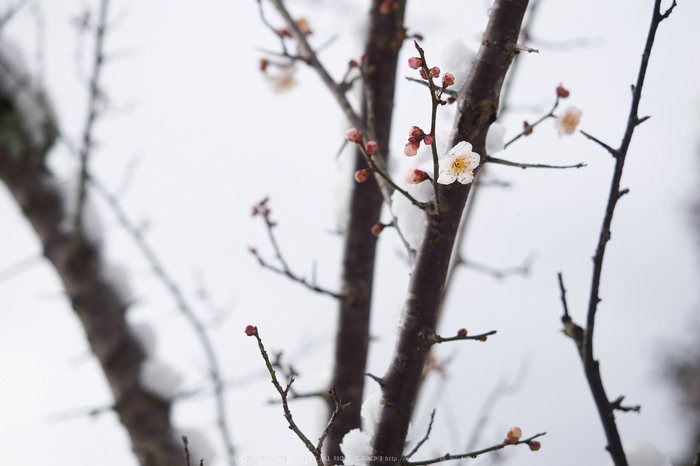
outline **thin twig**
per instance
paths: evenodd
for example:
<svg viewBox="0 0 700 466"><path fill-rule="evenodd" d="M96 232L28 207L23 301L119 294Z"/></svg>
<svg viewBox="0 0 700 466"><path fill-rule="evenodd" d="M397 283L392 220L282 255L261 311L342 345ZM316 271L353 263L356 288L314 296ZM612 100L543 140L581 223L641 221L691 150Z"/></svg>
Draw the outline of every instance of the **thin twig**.
<svg viewBox="0 0 700 466"><path fill-rule="evenodd" d="M293 37L298 42L299 56L289 58L302 60L315 70L342 109L350 125L356 128L362 133L365 140L377 140L373 130L366 125L361 117L352 107L345 94L347 89L344 83L339 84L335 82L318 58L315 52L300 29L284 6L281 0L270 0L283 18ZM385 202L390 206L393 188L384 178L376 177ZM385 156L379 149L373 156L376 164L384 170L387 165ZM259 12L263 13L262 6Z"/></svg>
<svg viewBox="0 0 700 466"><path fill-rule="evenodd" d="M419 449L428 439L431 432L434 420L435 414L435 409L433 409L430 418L429 425L427 431L425 435L418 443L414 448L406 457L407 459L414 455Z"/></svg>
<svg viewBox="0 0 700 466"><path fill-rule="evenodd" d="M527 127L520 133L504 144L504 149L524 135L528 135L532 132L533 128L537 126L547 119L550 118L556 118L553 112L558 107L560 98L558 95L553 106L549 112L531 125L527 125Z"/></svg>
<svg viewBox="0 0 700 466"><path fill-rule="evenodd" d="M441 335L434 334L428 338L431 343L439 343L455 341L462 340L473 340L486 341L487 337L496 334L497 332L496 330L485 333L471 336L467 335L465 330L463 335L457 335L453 337L449 337L445 338L440 336Z"/></svg>
<svg viewBox="0 0 700 466"><path fill-rule="evenodd" d="M347 405L342 405L340 398L335 390L331 388L331 395L335 401L336 407L326 427L319 440L318 446L314 446L312 442L306 437L293 420L293 417L288 405L288 395L292 385L295 380L294 377L290 378L286 388L283 389L277 378L273 366L265 349L257 327L248 326L245 333L251 336L255 336L258 343L259 349L270 375L272 383L280 395L284 412L284 416L287 420L289 427L299 438L313 455L318 466L323 466L322 449L323 442L330 431L337 416Z"/></svg>
<svg viewBox="0 0 700 466"><path fill-rule="evenodd" d="M217 422L225 445L231 457L234 453L234 448L232 443L226 418L226 412L221 375L217 356L204 328L177 285L168 274L153 251L147 243L141 232L129 219L119 203L103 185L93 175L89 174L91 184L106 201L122 226L133 239L156 275L164 285L176 302L178 308L185 316L197 335L203 348L209 364L209 375L214 386L217 408ZM70 149L71 144L67 144Z"/></svg>
<svg viewBox="0 0 700 466"><path fill-rule="evenodd" d="M260 255L255 248L249 248L250 252L254 255L261 265L266 268L279 274L284 275L313 291L331 296L337 299L345 299L345 295L328 290L320 287L314 282L308 282L305 278L297 276L289 267L284 259L280 248L273 233L273 229L276 224L270 220L270 209L265 205L269 199L265 198L254 207L253 211L253 215L262 215L267 228L269 240L273 247L277 259L283 267L281 269L266 262Z"/></svg>
<svg viewBox="0 0 700 466"><path fill-rule="evenodd" d="M469 458L474 458L485 453L500 450L507 446L514 445L526 444L537 438L546 434L546 432L539 433L527 439L521 440L515 443L503 443L484 449L464 454L454 455L447 454L441 457L435 458L429 460L417 462L406 462L405 465L416 466L423 466L446 461Z"/></svg>
<svg viewBox="0 0 700 466"><path fill-rule="evenodd" d="M184 446L184 451L186 459L186 466L190 466L190 455L188 447L188 441L187 437L183 435L182 438L181 436Z"/></svg>
<svg viewBox="0 0 700 466"><path fill-rule="evenodd" d="M99 80L104 60L103 46L106 28L107 8L108 10L109 0L102 0L100 9L98 25L96 31L93 70L89 88L88 111L82 138L82 145L79 153L81 166L78 196L74 221L74 238L79 239L82 231L82 219L87 192L87 183L89 178L88 171L88 160L91 154L91 150L93 146L93 137L92 133L94 125L99 113L98 107L98 102L102 96L99 84Z"/></svg>
<svg viewBox="0 0 700 466"><path fill-rule="evenodd" d="M514 162L505 160L490 156L486 156L485 162L489 163L493 163L517 167L524 169L529 168L544 168L557 169L580 168L587 165L584 163L580 163L573 165L562 166L542 164L531 164Z"/></svg>
<svg viewBox="0 0 700 466"><path fill-rule="evenodd" d="M613 404L609 402L602 383L598 361L594 359L593 348L593 339L597 306L600 301L599 292L603 260L606 246L611 236L611 224L616 204L622 194L620 183L625 160L635 128L647 118L639 118L638 111L642 89L657 29L660 23L669 16L676 5L675 0L665 12L661 13L661 0L655 0L653 16L642 57L636 85L632 87L633 96L626 129L619 149L613 150L596 139L592 139L615 156L616 163L605 215L594 259L594 268L588 308L587 322L582 351L583 363L587 379L597 407L606 435L608 444L607 448L616 466L626 466L627 462L615 421Z"/></svg>

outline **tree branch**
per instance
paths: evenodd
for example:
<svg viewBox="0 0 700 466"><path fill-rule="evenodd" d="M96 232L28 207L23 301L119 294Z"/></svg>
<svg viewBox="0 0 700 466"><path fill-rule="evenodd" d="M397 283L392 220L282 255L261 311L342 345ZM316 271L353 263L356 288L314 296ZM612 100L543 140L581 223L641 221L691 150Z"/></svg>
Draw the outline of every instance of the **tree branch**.
<svg viewBox="0 0 700 466"><path fill-rule="evenodd" d="M614 150L596 139L588 136L614 155L616 163L605 215L594 259L594 268L588 308L587 322L581 351L585 373L603 425L608 443L607 448L616 466L626 466L627 462L613 414L615 407L609 400L603 386L598 361L594 359L593 340L597 307L600 300L599 291L603 262L606 246L611 236L611 223L617 202L623 193L620 189L620 182L625 160L635 128L643 119L638 118L638 111L642 89L657 29L660 23L669 16L676 5L676 1L662 14L660 10L661 0L656 0L652 19L644 50L636 84L633 88L633 96L626 129L619 149Z"/></svg>
<svg viewBox="0 0 700 466"><path fill-rule="evenodd" d="M446 210L443 215L428 215L420 247L413 267L398 340L390 366L382 380L382 395L385 400L372 442L373 454L386 459L378 461L380 465L393 464L392 459L401 457L408 426L415 404L426 358L431 345L423 336L435 333L437 318L442 299L449 262L461 217L471 185L454 184L440 187L441 201ZM485 154L485 140L488 127L496 118L500 89L505 74L515 54L512 45L516 44L521 23L528 1L512 1L498 0L494 4L486 33L473 70L467 83L460 93L457 116L449 148L461 141L471 142L476 153Z"/></svg>

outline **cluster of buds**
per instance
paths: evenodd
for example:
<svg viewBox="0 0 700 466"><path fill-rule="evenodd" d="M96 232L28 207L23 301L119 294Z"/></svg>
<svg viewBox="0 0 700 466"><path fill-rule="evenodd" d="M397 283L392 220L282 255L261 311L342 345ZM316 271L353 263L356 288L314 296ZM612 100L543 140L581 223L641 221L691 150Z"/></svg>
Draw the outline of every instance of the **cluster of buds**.
<svg viewBox="0 0 700 466"><path fill-rule="evenodd" d="M425 134L423 130L417 126L413 126L409 128L409 136L408 141L404 148L404 154L408 156L415 156L422 140L425 145L431 145L434 141L434 137L430 134Z"/></svg>
<svg viewBox="0 0 700 466"><path fill-rule="evenodd" d="M428 77L433 78L439 78L441 71L439 67L433 67L429 69L426 74L426 67L423 66L423 60L419 57L411 57L408 61L409 67L413 69L418 69L422 79L428 80ZM449 73L444 73L442 80L442 87L446 88L454 84L455 78L453 74Z"/></svg>
<svg viewBox="0 0 700 466"><path fill-rule="evenodd" d="M355 128L351 128L346 132L345 137L348 141L356 144L362 148L364 153L365 153L369 159L376 151L378 147L376 141L369 141L363 145L363 137L360 131ZM372 171L370 168L358 170L355 174L355 178L357 182L361 183L367 180Z"/></svg>
<svg viewBox="0 0 700 466"><path fill-rule="evenodd" d="M261 215L267 220L269 219L270 209L266 205L269 199L270 198L266 197L257 204L253 206L252 212L252 216ZM270 226L274 226L273 222ZM272 223L269 220L268 223Z"/></svg>
<svg viewBox="0 0 700 466"><path fill-rule="evenodd" d="M509 429L509 430L503 443L506 444L517 444L522 436L522 430L518 427L513 427ZM533 440L528 440L527 444L532 451L538 451L541 447L541 443Z"/></svg>

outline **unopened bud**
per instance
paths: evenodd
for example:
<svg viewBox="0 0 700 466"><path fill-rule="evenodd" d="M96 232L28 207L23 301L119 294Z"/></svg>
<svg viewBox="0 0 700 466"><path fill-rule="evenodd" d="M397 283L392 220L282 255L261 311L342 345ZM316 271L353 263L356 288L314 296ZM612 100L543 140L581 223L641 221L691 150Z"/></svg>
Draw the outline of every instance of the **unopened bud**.
<svg viewBox="0 0 700 466"><path fill-rule="evenodd" d="M525 136L529 135L533 132L534 128L534 127L530 125L527 121L524 121L523 126L524 128L523 133Z"/></svg>
<svg viewBox="0 0 700 466"><path fill-rule="evenodd" d="M361 143L363 138L361 133L358 129L354 128L350 128L345 134L346 139L350 142L357 143Z"/></svg>
<svg viewBox="0 0 700 466"><path fill-rule="evenodd" d="M558 97L563 98L567 98L570 94L571 93L560 84L556 89L556 93Z"/></svg>
<svg viewBox="0 0 700 466"><path fill-rule="evenodd" d="M479 341L485 342L487 340L487 336L483 336L483 337L478 338L478 342Z"/></svg>
<svg viewBox="0 0 700 466"><path fill-rule="evenodd" d="M377 148L377 143L374 141L368 141L365 147L366 154L371 156L372 155L376 152Z"/></svg>
<svg viewBox="0 0 700 466"><path fill-rule="evenodd" d="M419 71L419 73L422 79L426 80L428 79L424 69L422 68L420 68Z"/></svg>
<svg viewBox="0 0 700 466"><path fill-rule="evenodd" d="M518 427L513 427L511 428L510 428L504 441L504 443L509 444L513 444L517 443L522 436L522 432L520 428Z"/></svg>
<svg viewBox="0 0 700 466"><path fill-rule="evenodd" d="M455 82L455 76L450 73L446 73L443 75L442 82L442 88L446 88L454 84Z"/></svg>
<svg viewBox="0 0 700 466"><path fill-rule="evenodd" d="M257 332L257 327L251 325L247 325L245 329L245 332L247 336L252 336L257 335L258 331Z"/></svg>
<svg viewBox="0 0 700 466"><path fill-rule="evenodd" d="M366 181L370 175L371 171L370 169L363 169L356 171L356 172L354 176L355 178L358 183L362 183Z"/></svg>
<svg viewBox="0 0 700 466"><path fill-rule="evenodd" d="M425 134L423 130L417 126L411 126L409 129L409 137L419 138L423 136Z"/></svg>
<svg viewBox="0 0 700 466"><path fill-rule="evenodd" d="M259 67L261 72L265 72L269 64L269 61L266 59L261 59L260 62Z"/></svg>
<svg viewBox="0 0 700 466"><path fill-rule="evenodd" d="M411 169L406 173L405 180L408 184L417 184L428 179L429 179L429 175L425 172L421 170L417 169Z"/></svg>
<svg viewBox="0 0 700 466"><path fill-rule="evenodd" d="M463 328L458 331L457 336L462 337L466 337L467 335L467 330Z"/></svg>
<svg viewBox="0 0 700 466"><path fill-rule="evenodd" d="M386 226L381 223L377 223L372 227L371 231L374 236L378 236L383 230L385 227Z"/></svg>
<svg viewBox="0 0 700 466"><path fill-rule="evenodd" d="M541 443L533 440L529 441L527 443L531 451L538 451L541 447Z"/></svg>
<svg viewBox="0 0 700 466"><path fill-rule="evenodd" d="M440 69L438 67L434 67L430 69L429 72L430 77L435 78L439 77L440 73Z"/></svg>
<svg viewBox="0 0 700 466"><path fill-rule="evenodd" d="M351 61L350 59L348 66L350 67L348 68L353 68L358 67L358 62L356 60L352 59Z"/></svg>
<svg viewBox="0 0 700 466"><path fill-rule="evenodd" d="M410 68L415 69L421 68L422 64L422 59L418 57L412 57L408 59L408 64Z"/></svg>
<svg viewBox="0 0 700 466"><path fill-rule="evenodd" d="M434 140L433 136L429 134L430 135L426 135L423 139L424 144L427 145L432 145Z"/></svg>
<svg viewBox="0 0 700 466"><path fill-rule="evenodd" d="M410 142L410 141L405 145L404 150L404 154L408 156L415 156L419 147L420 142Z"/></svg>

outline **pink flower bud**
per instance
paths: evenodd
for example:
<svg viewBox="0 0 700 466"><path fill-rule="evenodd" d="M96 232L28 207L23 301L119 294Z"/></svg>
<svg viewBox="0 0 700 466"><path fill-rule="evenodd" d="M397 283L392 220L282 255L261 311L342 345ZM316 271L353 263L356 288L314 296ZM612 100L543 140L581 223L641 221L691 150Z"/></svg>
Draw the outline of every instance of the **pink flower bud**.
<svg viewBox="0 0 700 466"><path fill-rule="evenodd" d="M419 147L419 142L410 142L410 141L405 145L404 150L404 154L408 156L415 156Z"/></svg>
<svg viewBox="0 0 700 466"><path fill-rule="evenodd" d="M409 129L409 137L419 138L423 136L425 134L423 130L417 126L411 126Z"/></svg>
<svg viewBox="0 0 700 466"><path fill-rule="evenodd" d="M487 341L487 336L485 336L478 338L478 341L484 342Z"/></svg>
<svg viewBox="0 0 700 466"><path fill-rule="evenodd" d="M429 179L429 175L425 172L421 170L417 169L411 169L406 173L405 180L408 184L417 184L428 179Z"/></svg>
<svg viewBox="0 0 700 466"><path fill-rule="evenodd" d="M356 172L354 176L355 178L358 183L362 183L366 181L371 173L371 169L363 169L356 171Z"/></svg>
<svg viewBox="0 0 700 466"><path fill-rule="evenodd" d="M427 145L432 145L434 139L432 135L428 134L423 139L424 144Z"/></svg>
<svg viewBox="0 0 700 466"><path fill-rule="evenodd" d="M454 84L455 80L455 76L450 73L446 73L443 75L442 82L442 88L446 88Z"/></svg>
<svg viewBox="0 0 700 466"><path fill-rule="evenodd" d="M348 68L353 68L358 67L358 64L356 60L352 59L351 61L350 59L348 66L350 67Z"/></svg>
<svg viewBox="0 0 700 466"><path fill-rule="evenodd" d="M533 440L527 442L528 445L532 452L533 451L538 451L541 447L541 443Z"/></svg>
<svg viewBox="0 0 700 466"><path fill-rule="evenodd" d="M534 127L530 125L527 121L524 121L523 128L524 126L523 133L525 136L529 135L533 132L534 128Z"/></svg>
<svg viewBox="0 0 700 466"><path fill-rule="evenodd" d="M245 332L247 336L252 336L257 335L258 331L257 332L257 327L251 325L247 325L245 329Z"/></svg>
<svg viewBox="0 0 700 466"><path fill-rule="evenodd" d="M424 69L422 68L420 68L419 71L419 73L422 79L426 80L428 79Z"/></svg>
<svg viewBox="0 0 700 466"><path fill-rule="evenodd" d="M365 147L366 154L371 156L372 155L376 152L377 147L377 143L374 141L368 141Z"/></svg>
<svg viewBox="0 0 700 466"><path fill-rule="evenodd" d="M430 69L429 72L430 77L434 78L439 77L440 73L440 69L438 67L434 67Z"/></svg>
<svg viewBox="0 0 700 466"><path fill-rule="evenodd" d="M372 228L371 231L374 236L378 236L383 230L385 227L386 226L380 223L376 223Z"/></svg>
<svg viewBox="0 0 700 466"><path fill-rule="evenodd" d="M458 331L457 336L462 337L466 337L467 335L467 330L463 328Z"/></svg>
<svg viewBox="0 0 700 466"><path fill-rule="evenodd" d="M570 94L571 93L560 84L556 89L556 93L558 97L563 98L567 98Z"/></svg>
<svg viewBox="0 0 700 466"><path fill-rule="evenodd" d="M362 135L359 130L355 128L350 128L345 134L346 139L350 142L357 143L361 143L363 138Z"/></svg>
<svg viewBox="0 0 700 466"><path fill-rule="evenodd" d="M520 428L518 427L512 427L508 432L506 437L504 441L505 444L513 444L517 443L522 436L522 432Z"/></svg>
<svg viewBox="0 0 700 466"><path fill-rule="evenodd" d="M408 59L408 66L413 69L417 69L422 67L422 62L421 58L417 57L412 57Z"/></svg>

